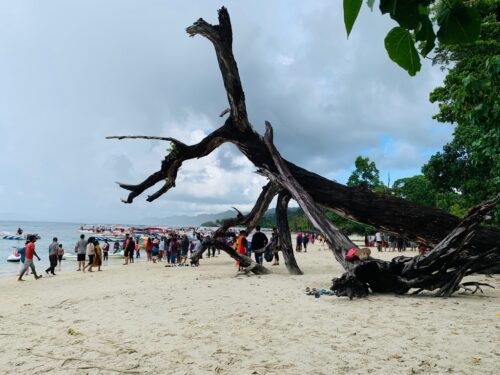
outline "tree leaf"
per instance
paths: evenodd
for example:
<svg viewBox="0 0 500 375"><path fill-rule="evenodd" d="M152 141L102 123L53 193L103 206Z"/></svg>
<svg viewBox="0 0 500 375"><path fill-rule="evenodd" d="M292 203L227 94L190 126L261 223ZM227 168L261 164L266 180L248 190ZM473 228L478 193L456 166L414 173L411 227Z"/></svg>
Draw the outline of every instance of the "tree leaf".
<svg viewBox="0 0 500 375"><path fill-rule="evenodd" d="M440 42L444 44L452 44L469 43L475 41L479 36L481 24L481 16L476 8L466 6L460 2L454 2L450 7L444 6L438 16L438 24L440 27L437 33L437 36Z"/></svg>
<svg viewBox="0 0 500 375"><path fill-rule="evenodd" d="M420 59L414 44L414 41L409 32L409 31L401 27L394 27L387 35L384 41L386 49L390 58L408 72L409 76L414 76L419 71L421 67Z"/></svg>
<svg viewBox="0 0 500 375"><path fill-rule="evenodd" d="M401 27L408 29L416 29L419 24L419 19L420 13L419 8L419 4L417 0L381 0L379 7L382 13L382 14L389 13L392 19L396 20Z"/></svg>
<svg viewBox="0 0 500 375"><path fill-rule="evenodd" d="M415 34L416 40L424 42L421 45L421 55L425 56L434 48L436 36L433 29L432 23L427 15L420 15L420 24L418 29Z"/></svg>
<svg viewBox="0 0 500 375"><path fill-rule="evenodd" d="M367 0L367 4L368 6L371 10L372 11L373 11L373 7L375 2L375 0Z"/></svg>
<svg viewBox="0 0 500 375"><path fill-rule="evenodd" d="M393 13L396 5L396 0L380 0L379 8L382 14L389 13Z"/></svg>
<svg viewBox="0 0 500 375"><path fill-rule="evenodd" d="M362 4L362 0L343 0L344 16L344 21L348 38L350 33L358 15Z"/></svg>

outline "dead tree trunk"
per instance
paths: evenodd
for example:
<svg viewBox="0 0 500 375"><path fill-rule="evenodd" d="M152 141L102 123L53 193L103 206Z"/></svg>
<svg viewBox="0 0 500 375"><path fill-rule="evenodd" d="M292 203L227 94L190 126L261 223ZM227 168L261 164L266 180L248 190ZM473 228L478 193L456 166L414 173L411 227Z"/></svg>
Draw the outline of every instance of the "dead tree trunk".
<svg viewBox="0 0 500 375"><path fill-rule="evenodd" d="M206 37L214 46L230 107L220 115L230 114L224 124L196 145L187 145L180 141L169 137L123 136L108 138L140 138L165 140L172 143L172 150L161 163L161 169L137 185L119 184L130 192L125 202L130 203L140 194L160 182L165 182L160 189L148 197L147 201L153 201L174 187L178 171L184 161L205 156L225 142L233 143L258 169L258 173L268 177L282 189L287 190L299 203L317 229L326 234L328 243L336 258L348 272L344 281L337 279L337 285L345 283L345 288L337 288L339 293L351 296L365 294L367 285L374 291L407 292L411 287L434 290L437 284L444 295L455 290L463 275L486 266L500 263L500 256L497 246L500 241L500 231L496 228L479 227L479 218L474 225L465 224L456 217L436 208L423 206L387 195L374 193L366 190L346 187L297 166L283 159L273 147L271 137L267 141L253 129L248 119L244 94L232 48L232 31L229 15L225 7L218 11L219 25L211 25L201 18L185 30L191 36L200 35ZM346 263L344 256L347 248L354 245L325 219L320 210L320 206L333 211L344 217L376 227L386 232L395 234L430 245L437 245L430 258L417 258L413 261L397 258L390 263L374 259L362 265ZM452 251L450 237L456 231L467 231L467 240L462 241L456 258L442 255ZM427 271L434 264L447 270L446 282L430 283L436 280L436 275Z"/></svg>
<svg viewBox="0 0 500 375"><path fill-rule="evenodd" d="M291 240L291 235L288 222L288 217L287 213L289 201L291 197L287 191L281 191L278 196L276 207L276 220L278 229L280 246L286 267L291 274L297 275L301 275L303 274L296 261L293 250L293 246Z"/></svg>

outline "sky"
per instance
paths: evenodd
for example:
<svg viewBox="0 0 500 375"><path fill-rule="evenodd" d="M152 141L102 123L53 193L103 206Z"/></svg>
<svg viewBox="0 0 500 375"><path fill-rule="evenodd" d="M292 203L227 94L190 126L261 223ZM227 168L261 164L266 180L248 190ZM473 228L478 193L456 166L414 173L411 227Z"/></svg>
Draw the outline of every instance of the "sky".
<svg viewBox="0 0 500 375"><path fill-rule="evenodd" d="M189 38L184 29L200 17L211 23L217 23L217 10L223 4L229 9L233 30L233 48L245 94L250 121L258 132L263 132L265 119L273 123L275 143L285 159L344 184L353 170L356 156L361 155L375 162L384 181L420 174L420 167L451 138L452 128L432 120L438 108L428 101L429 92L442 83L445 74L425 60L417 77L411 77L388 58L383 39L395 22L375 9L373 13L364 4L350 37L346 37L341 1L318 0L246 1L142 1L136 0L14 1L0 0L0 174L0 220L67 221L81 223L139 223L145 218L222 212L234 205L243 211L251 209L266 180L255 173L255 167L231 145L225 145L205 158L184 163L178 175L176 187L153 203L146 202L147 193L138 197L131 206L120 201L128 194L114 182L138 183L158 169L169 145L165 142L140 140L105 140L110 135L144 135L173 136L188 144L197 142L224 122L217 116L228 104L212 44L202 37Z"/></svg>

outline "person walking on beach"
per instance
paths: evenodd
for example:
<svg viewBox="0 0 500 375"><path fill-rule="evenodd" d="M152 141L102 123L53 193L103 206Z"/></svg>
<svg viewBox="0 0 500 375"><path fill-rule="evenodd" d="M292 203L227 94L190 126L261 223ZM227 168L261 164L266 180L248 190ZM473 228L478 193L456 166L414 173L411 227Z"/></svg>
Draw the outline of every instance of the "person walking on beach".
<svg viewBox="0 0 500 375"><path fill-rule="evenodd" d="M134 247L135 253L135 259L140 258L140 245L138 241L136 241L135 248Z"/></svg>
<svg viewBox="0 0 500 375"><path fill-rule="evenodd" d="M302 250L302 234L303 233L299 232L296 237L296 252L301 252Z"/></svg>
<svg viewBox="0 0 500 375"><path fill-rule="evenodd" d="M122 265L127 265L129 264L130 254L132 254L132 261L135 248L135 242L133 238L128 238L127 242L126 243L126 247L124 251L125 257L124 261L126 262Z"/></svg>
<svg viewBox="0 0 500 375"><path fill-rule="evenodd" d="M61 266L63 258L64 253L64 249L62 244L59 244L57 251L58 267L58 271L61 271Z"/></svg>
<svg viewBox="0 0 500 375"><path fill-rule="evenodd" d="M261 265L263 264L263 254L265 247L268 243L268 239L266 235L265 234L261 232L261 228L258 224L255 229L256 231L253 235L251 240L252 246L253 251L255 255L255 262Z"/></svg>
<svg viewBox="0 0 500 375"><path fill-rule="evenodd" d="M375 240L377 249L380 253L382 250L382 237L380 232L378 230L375 235Z"/></svg>
<svg viewBox="0 0 500 375"><path fill-rule="evenodd" d="M147 256L147 262L152 261L152 257L151 253L152 251L153 245L152 241L150 237L148 237L147 240L145 249Z"/></svg>
<svg viewBox="0 0 500 375"><path fill-rule="evenodd" d="M307 245L309 241L309 235L306 233L305 232L302 238L302 245L305 253L306 251L307 253Z"/></svg>
<svg viewBox="0 0 500 375"><path fill-rule="evenodd" d="M181 257L180 262L181 264L185 264L186 262L189 249L190 245L190 242L186 234L184 234L181 243Z"/></svg>
<svg viewBox="0 0 500 375"><path fill-rule="evenodd" d="M75 248L75 250L77 253L78 268L77 271L81 271L85 266L85 262L86 250L87 243L85 240L85 236L86 235L82 234L80 236L80 240L76 243Z"/></svg>
<svg viewBox="0 0 500 375"><path fill-rule="evenodd" d="M120 247L119 242L118 240L114 242L113 249L113 254L116 254L118 251Z"/></svg>
<svg viewBox="0 0 500 375"><path fill-rule="evenodd" d="M174 234L170 242L170 262L172 266L175 266L177 262L177 256L179 249L179 244L177 239L176 234Z"/></svg>
<svg viewBox="0 0 500 375"><path fill-rule="evenodd" d="M57 258L59 246L57 237L53 237L53 241L49 246L49 259L50 265L45 271L48 275L50 271L50 273L55 276L55 272L54 272L58 262Z"/></svg>
<svg viewBox="0 0 500 375"><path fill-rule="evenodd" d="M103 251L103 259L104 261L108 261L108 257L110 246L107 239L104 240Z"/></svg>
<svg viewBox="0 0 500 375"><path fill-rule="evenodd" d="M279 232L278 234L277 228L274 227L272 232L271 239L273 249L274 257L274 261L272 265L275 266L279 265L279 254L278 252L280 249Z"/></svg>
<svg viewBox="0 0 500 375"><path fill-rule="evenodd" d="M26 245L31 241L26 241L24 247L18 249L18 251L20 255L20 266L18 274L18 276L20 275L24 267L26 256L25 258L26 250ZM29 275L29 269L26 270L26 275Z"/></svg>
<svg viewBox="0 0 500 375"><path fill-rule="evenodd" d="M127 247L128 242L130 239L130 235L131 234L127 233L125 234L125 238L123 242L122 248L125 252L125 250ZM128 252L127 255L128 257Z"/></svg>
<svg viewBox="0 0 500 375"><path fill-rule="evenodd" d="M129 263L134 263L134 256L136 253L137 248L139 243L139 237L137 236L134 240L134 237L131 237L130 241L134 243L133 244L134 246L132 251L129 251Z"/></svg>
<svg viewBox="0 0 500 375"><path fill-rule="evenodd" d="M18 278L18 281L24 281L22 278L29 267L30 268L31 268L32 273L34 276L36 280L42 277L42 275L37 275L35 267L33 263L33 255L34 257L35 255L40 262L40 258L37 254L35 248L36 237L34 236L30 236L28 240L29 242L26 244L25 249L25 257L26 257L23 269L20 274Z"/></svg>
<svg viewBox="0 0 500 375"><path fill-rule="evenodd" d="M88 263L83 269L83 273L88 267L89 272L93 272L92 267L93 269L93 265L95 253L95 248L94 241L95 243L94 237L89 237L86 247L86 254L88 258Z"/></svg>
<svg viewBox="0 0 500 375"><path fill-rule="evenodd" d="M158 261L159 247L159 241L156 237L155 240L152 241L152 245L151 254L153 263L155 263Z"/></svg>
<svg viewBox="0 0 500 375"><path fill-rule="evenodd" d="M95 248L95 255L94 257L92 266L98 268L98 271L101 271L102 259L102 250L98 240L96 240L94 244Z"/></svg>
<svg viewBox="0 0 500 375"><path fill-rule="evenodd" d="M248 246L248 242L246 238L246 232L245 230L241 230L238 238L236 244L237 242L237 252L242 255L246 255ZM237 261L238 269L239 273L244 271L244 267L241 266L239 261Z"/></svg>
<svg viewBox="0 0 500 375"><path fill-rule="evenodd" d="M198 253L202 248L202 239L201 234L197 234L196 237L197 238L193 241L194 245L193 249L192 250L192 257ZM191 266L199 266L199 260L198 260L195 262L194 263L192 258L191 262Z"/></svg>

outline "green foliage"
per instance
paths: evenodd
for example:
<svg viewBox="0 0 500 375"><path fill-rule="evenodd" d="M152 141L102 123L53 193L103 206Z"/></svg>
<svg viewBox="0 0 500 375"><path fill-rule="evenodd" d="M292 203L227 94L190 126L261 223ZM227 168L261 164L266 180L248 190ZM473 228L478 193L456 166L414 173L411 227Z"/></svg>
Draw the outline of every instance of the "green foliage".
<svg viewBox="0 0 500 375"><path fill-rule="evenodd" d="M348 180L347 185L350 186L358 186L366 188L372 190L378 186L382 185L379 178L379 171L376 166L374 162L370 162L368 157L364 158L359 155L355 160L355 169L352 173Z"/></svg>
<svg viewBox="0 0 500 375"><path fill-rule="evenodd" d="M433 63L445 66L452 65L444 81L444 85L435 89L430 95L430 101L439 103L439 113L434 116L439 122L455 124L453 140L443 147L443 151L433 155L422 171L433 187L442 196L435 201L437 206L461 214L468 208L485 200L493 198L500 192L500 117L499 81L500 65L500 26L496 19L497 4L490 1L480 1L477 5L482 21L480 36L476 42L466 45L449 45L439 44ZM497 208L494 214L496 223L500 223L500 210Z"/></svg>
<svg viewBox="0 0 500 375"><path fill-rule="evenodd" d="M390 58L409 73L410 76L414 76L421 68L420 58L414 44L414 41L409 31L401 27L394 27L387 35L384 42L385 46Z"/></svg>
<svg viewBox="0 0 500 375"><path fill-rule="evenodd" d="M481 17L476 5L477 1L455 0L380 0L379 9L382 14L387 14L400 25L392 29L385 38L385 46L390 58L403 68L412 76L421 69L420 57L416 47L417 44L421 55L425 57L434 49L436 38L443 44L449 45L456 44L464 44L474 42L479 36L481 24ZM344 21L347 33L349 35L359 12L361 0L344 0ZM367 6L373 11L374 0L367 0ZM437 32L435 32L431 17L437 20ZM491 0L488 3L495 3Z"/></svg>
<svg viewBox="0 0 500 375"><path fill-rule="evenodd" d="M392 193L396 196L419 204L431 206L435 206L436 201L435 196L436 194L429 180L424 175L418 175L416 176L399 179L394 182L392 189Z"/></svg>
<svg viewBox="0 0 500 375"><path fill-rule="evenodd" d="M447 44L457 44L474 42L479 37L481 18L478 9L466 6L460 1L450 1L451 5L450 7L443 6L438 16L437 20L440 27L437 33L438 38L440 43Z"/></svg>
<svg viewBox="0 0 500 375"><path fill-rule="evenodd" d="M362 4L362 0L343 0L344 16L344 21L347 33L348 37L350 33L357 17Z"/></svg>

